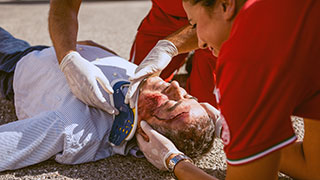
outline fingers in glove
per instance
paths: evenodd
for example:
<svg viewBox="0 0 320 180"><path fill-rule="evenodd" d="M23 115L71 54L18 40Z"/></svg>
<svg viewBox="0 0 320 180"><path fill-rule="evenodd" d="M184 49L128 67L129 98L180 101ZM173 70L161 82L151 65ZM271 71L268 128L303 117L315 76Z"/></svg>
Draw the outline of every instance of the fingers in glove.
<svg viewBox="0 0 320 180"><path fill-rule="evenodd" d="M149 138L151 134L152 135L151 131L154 130L152 128L146 121L142 120L141 119L140 126L141 128L144 133L145 133Z"/></svg>
<svg viewBox="0 0 320 180"><path fill-rule="evenodd" d="M156 67L155 69L152 65L145 67L142 69L137 70L139 69L137 69L134 75L134 77L133 75L130 79L130 81L135 81L140 79L140 80L144 79L144 78L152 75L159 72L160 70L159 71Z"/></svg>
<svg viewBox="0 0 320 180"><path fill-rule="evenodd" d="M131 82L125 97L125 103L128 104L130 103L130 100L136 91L138 86L137 82L136 81L132 81L134 82Z"/></svg>
<svg viewBox="0 0 320 180"><path fill-rule="evenodd" d="M99 88L97 83L96 82L92 82L94 83L91 83L93 92L96 97L101 103L105 103L106 101L106 100L103 96L102 92L100 90L100 88Z"/></svg>
<svg viewBox="0 0 320 180"><path fill-rule="evenodd" d="M116 108L111 105L106 101L104 102L102 102L95 96L92 97L96 98L96 100L91 102L92 103L87 103L90 105L94 107L96 107L105 111L109 113L109 114L113 114L118 115L119 113L119 112ZM94 93L93 95L95 95Z"/></svg>
<svg viewBox="0 0 320 180"><path fill-rule="evenodd" d="M146 142L149 142L149 137L145 134L143 130L141 128L139 123L139 125L137 130L137 134L141 135Z"/></svg>
<svg viewBox="0 0 320 180"><path fill-rule="evenodd" d="M135 108L136 104L137 99L138 101L139 88L139 86L136 91L136 94L135 92L131 98L129 104L130 102L129 106L130 104L130 108L133 108L131 109Z"/></svg>
<svg viewBox="0 0 320 180"><path fill-rule="evenodd" d="M137 143L139 147L142 152L146 151L149 147L149 142L145 141L143 137L139 134L136 134Z"/></svg>
<svg viewBox="0 0 320 180"><path fill-rule="evenodd" d="M108 94L112 94L114 93L113 89L110 84L108 79L102 74L98 77L97 76L97 80L99 83Z"/></svg>
<svg viewBox="0 0 320 180"><path fill-rule="evenodd" d="M213 106L208 103L200 103L201 106L205 109L209 116L215 120L217 119L220 113L220 111L218 110Z"/></svg>
<svg viewBox="0 0 320 180"><path fill-rule="evenodd" d="M130 107L133 108L134 108L136 99L138 94L137 90L138 92L139 90L139 86L141 82L144 78L142 78L137 80L131 81L130 87L129 87L125 98L125 102L126 104L130 104Z"/></svg>
<svg viewBox="0 0 320 180"><path fill-rule="evenodd" d="M166 143L172 142L171 141L161 134L159 133L150 126L147 122L142 120L140 124L141 126L141 128L144 132L149 138L150 140L152 139L156 139L161 142Z"/></svg>
<svg viewBox="0 0 320 180"><path fill-rule="evenodd" d="M162 161L158 159L159 153L158 155L158 150L153 148L152 145L148 142L144 141L143 137L139 134L136 135L138 145L140 149L141 150L148 161L157 168L161 170L166 170L166 169L163 165Z"/></svg>
<svg viewBox="0 0 320 180"><path fill-rule="evenodd" d="M109 104L110 103L107 102L103 103L103 105L102 109L110 114L113 114L118 115L119 113L118 109L117 109Z"/></svg>
<svg viewBox="0 0 320 180"><path fill-rule="evenodd" d="M92 83L93 91L94 95L101 104L102 104L100 108L109 113L110 114L118 114L119 112L118 110L110 105L103 96L102 92L100 90L100 88L99 88L97 83L93 84Z"/></svg>
<svg viewBox="0 0 320 180"><path fill-rule="evenodd" d="M145 147L143 146L149 142L145 141L143 137L138 133L137 135L136 133L136 138L139 146L140 148L143 147Z"/></svg>

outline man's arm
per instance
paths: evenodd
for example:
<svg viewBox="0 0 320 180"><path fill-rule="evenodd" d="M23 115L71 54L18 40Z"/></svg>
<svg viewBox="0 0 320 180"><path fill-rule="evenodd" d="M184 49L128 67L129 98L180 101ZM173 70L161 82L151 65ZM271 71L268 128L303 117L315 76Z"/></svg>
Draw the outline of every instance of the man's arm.
<svg viewBox="0 0 320 180"><path fill-rule="evenodd" d="M103 110L111 114L117 114L118 110L110 105L103 96L98 84L99 83L107 93L112 94L113 90L108 80L99 68L81 56L76 50L78 27L78 21L77 17L81 2L81 0L51 0L50 4L49 21L49 31L56 53L57 59L60 65L60 70L64 73L69 86L73 94L79 99L86 104Z"/></svg>
<svg viewBox="0 0 320 180"><path fill-rule="evenodd" d="M65 56L71 51L76 51L76 45L78 29L78 21L77 17L81 2L81 0L50 0L49 23L49 31L52 42L56 52L59 64Z"/></svg>
<svg viewBox="0 0 320 180"><path fill-rule="evenodd" d="M107 51L115 55L119 56L116 52L106 47L91 40L86 40L82 41L77 41L77 44L86 45L91 46L98 47Z"/></svg>

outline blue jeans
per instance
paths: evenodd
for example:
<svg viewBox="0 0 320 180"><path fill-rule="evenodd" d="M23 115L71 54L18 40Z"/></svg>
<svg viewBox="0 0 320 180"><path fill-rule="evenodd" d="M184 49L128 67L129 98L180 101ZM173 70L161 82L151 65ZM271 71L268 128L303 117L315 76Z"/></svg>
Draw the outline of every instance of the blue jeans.
<svg viewBox="0 0 320 180"><path fill-rule="evenodd" d="M34 50L41 50L49 47L47 46L30 46L30 44L25 41L18 39L14 38L11 34L2 28L0 26L0 98L5 98L9 100L13 100L14 96L13 87L13 76L15 68L17 63L21 58Z"/></svg>

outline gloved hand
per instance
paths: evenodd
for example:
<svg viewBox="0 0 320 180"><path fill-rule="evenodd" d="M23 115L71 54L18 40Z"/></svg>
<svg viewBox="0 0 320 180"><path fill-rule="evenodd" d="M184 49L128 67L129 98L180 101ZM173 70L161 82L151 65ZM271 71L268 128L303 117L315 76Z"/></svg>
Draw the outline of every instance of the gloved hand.
<svg viewBox="0 0 320 180"><path fill-rule="evenodd" d="M175 146L171 141L150 127L145 121L141 121L140 125L141 125L142 130L146 133L149 138L149 142L146 142L140 134L137 134L136 136L139 148L144 154L148 161L156 167L161 170L168 170L166 162L166 159L172 154L182 154Z"/></svg>
<svg viewBox="0 0 320 180"><path fill-rule="evenodd" d="M178 54L178 50L175 45L171 42L167 40L159 40L158 42L141 63L136 70L134 76L130 78L131 83L125 98L125 103L129 103L131 108L135 108L134 107L136 101L138 90L137 92L140 82L147 77L155 74L159 75L162 70L168 65L172 58Z"/></svg>
<svg viewBox="0 0 320 180"><path fill-rule="evenodd" d="M200 103L200 104L206 111L211 119L213 119L215 126L215 135L217 138L221 138L222 124L221 118L221 114L219 110L218 110L214 107L208 103Z"/></svg>
<svg viewBox="0 0 320 180"><path fill-rule="evenodd" d="M209 116L210 117L214 120L218 119L219 115L220 115L220 111L210 104L208 103L200 103L201 106L205 109Z"/></svg>
<svg viewBox="0 0 320 180"><path fill-rule="evenodd" d="M99 108L111 114L117 114L118 110L110 105L103 96L98 86L97 80L103 88L107 93L112 94L113 90L110 85L108 80L99 68L90 62L85 59L76 51L72 51L64 57L60 64L60 70L64 73L70 88L73 94L79 99L86 104L95 107Z"/></svg>

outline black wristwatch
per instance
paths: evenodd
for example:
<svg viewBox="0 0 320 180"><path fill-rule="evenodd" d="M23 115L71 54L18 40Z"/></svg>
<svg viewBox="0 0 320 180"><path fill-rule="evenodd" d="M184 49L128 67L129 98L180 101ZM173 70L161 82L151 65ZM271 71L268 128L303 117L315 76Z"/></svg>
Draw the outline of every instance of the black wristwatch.
<svg viewBox="0 0 320 180"><path fill-rule="evenodd" d="M185 161L189 161L187 162L193 163L192 159L187 156L183 154L180 154L176 155L172 158L169 160L168 167L167 167L170 172L173 172L175 167L179 162L184 160Z"/></svg>

